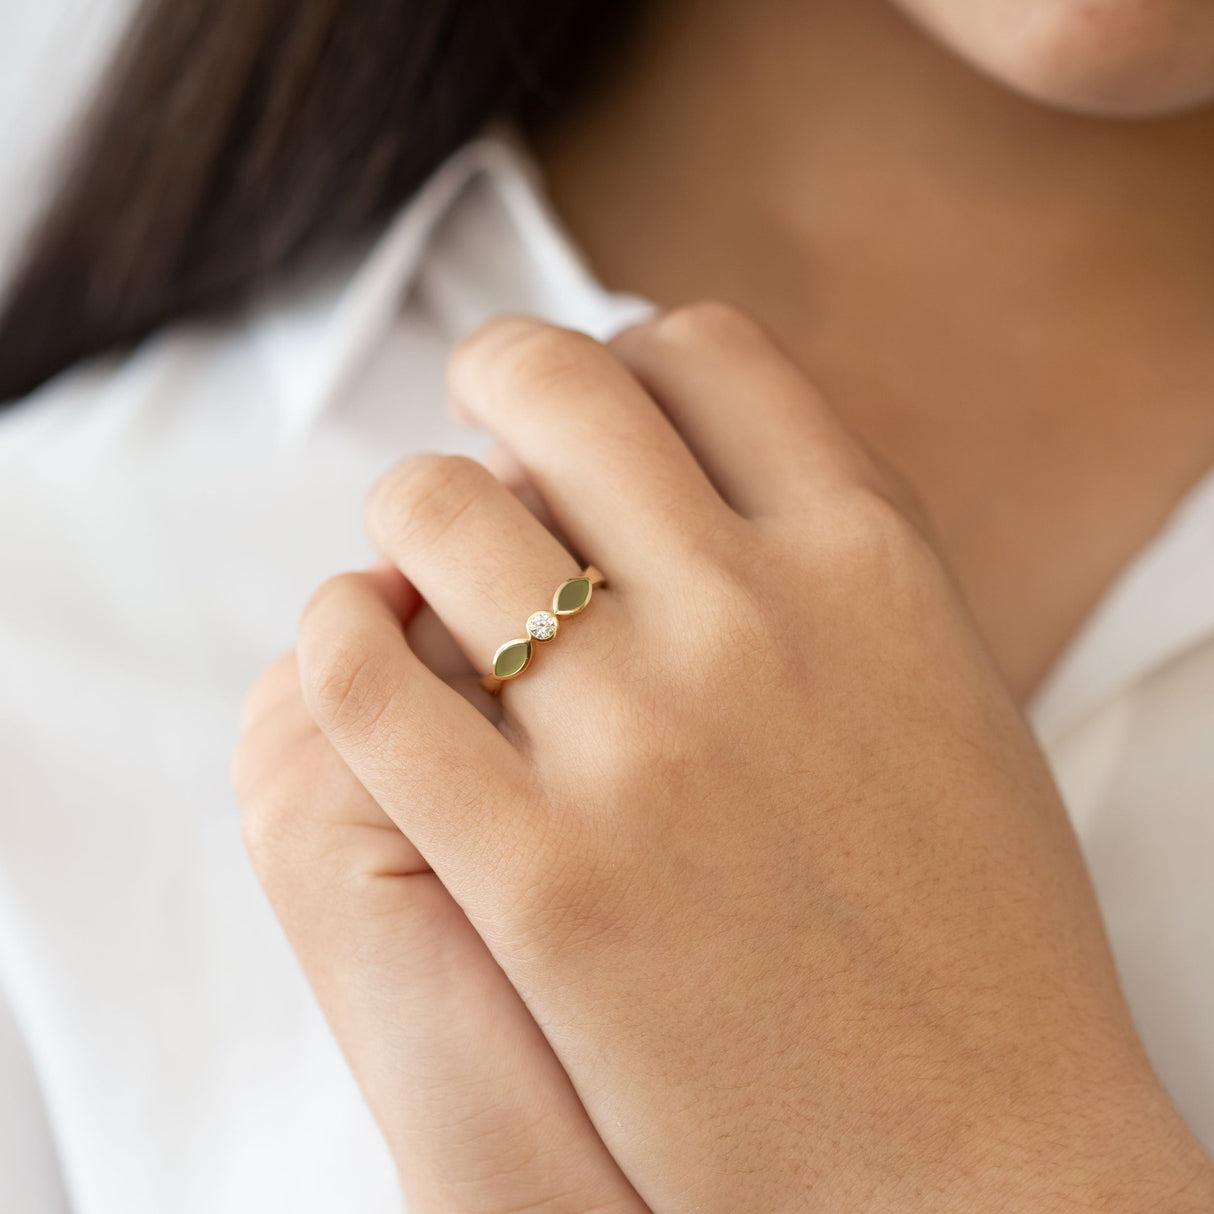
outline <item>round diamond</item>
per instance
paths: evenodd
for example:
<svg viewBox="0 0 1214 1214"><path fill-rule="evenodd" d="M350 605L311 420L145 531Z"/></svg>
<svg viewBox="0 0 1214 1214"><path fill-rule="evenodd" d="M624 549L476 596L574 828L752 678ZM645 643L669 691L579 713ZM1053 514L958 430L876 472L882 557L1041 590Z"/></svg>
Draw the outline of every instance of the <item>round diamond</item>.
<svg viewBox="0 0 1214 1214"><path fill-rule="evenodd" d="M535 641L546 641L555 636L558 626L558 620L553 614L547 611L537 611L530 616L526 623L527 632Z"/></svg>

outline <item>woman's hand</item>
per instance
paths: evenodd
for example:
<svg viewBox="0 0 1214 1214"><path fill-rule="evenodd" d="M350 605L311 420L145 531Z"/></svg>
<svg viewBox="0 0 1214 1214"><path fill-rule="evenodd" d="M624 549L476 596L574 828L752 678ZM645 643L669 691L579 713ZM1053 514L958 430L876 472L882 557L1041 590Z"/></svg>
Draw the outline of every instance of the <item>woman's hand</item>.
<svg viewBox="0 0 1214 1214"><path fill-rule="evenodd" d="M399 606L365 575L334 579L317 594L302 620L299 656L306 710L372 798L415 845L496 959L565 1069L609 1152L653 1211L1209 1210L1210 1166L1173 1112L1143 1057L1118 990L1084 868L1042 758L987 658L940 560L873 461L839 425L795 368L744 317L707 305L667 315L604 347L524 319L492 324L456 352L451 379L458 404L513 452L579 559L482 468L462 458L408 459L373 495L370 532L479 667L584 559L601 567L610 584L504 693L497 727L419 661L403 637ZM365 965L350 955L344 981L394 993L334 1023L351 1056L401 1032L408 964ZM298 943L326 913L328 895L295 885L275 899ZM294 826L246 796L263 870ZM314 947L324 970L344 945L323 931ZM391 1140L392 1096L370 1095ZM392 915L375 920L390 944Z"/></svg>
<svg viewBox="0 0 1214 1214"><path fill-rule="evenodd" d="M392 1150L412 1214L645 1214L645 1209L597 1136L561 1066L507 978L426 863L349 770L304 709L295 657L290 656L268 669L250 694L234 772L250 854ZM382 568L360 576L365 588L407 623L411 645L456 687L468 684L462 660L397 571Z"/></svg>

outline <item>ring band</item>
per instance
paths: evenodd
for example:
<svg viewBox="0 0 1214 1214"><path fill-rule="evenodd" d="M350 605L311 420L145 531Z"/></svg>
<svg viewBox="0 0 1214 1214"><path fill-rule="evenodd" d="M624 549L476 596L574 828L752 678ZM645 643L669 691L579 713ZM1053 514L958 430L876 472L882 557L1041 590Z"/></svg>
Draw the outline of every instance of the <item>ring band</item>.
<svg viewBox="0 0 1214 1214"><path fill-rule="evenodd" d="M589 603L594 589L605 584L604 576L594 565L588 565L581 574L562 583L554 593L551 610L542 610L531 613L525 624L526 636L508 640L498 648L494 655L491 673L481 678L481 686L488 692L495 695L499 693L503 683L523 673L531 663L537 643L546 643L555 637L563 619L581 612Z"/></svg>

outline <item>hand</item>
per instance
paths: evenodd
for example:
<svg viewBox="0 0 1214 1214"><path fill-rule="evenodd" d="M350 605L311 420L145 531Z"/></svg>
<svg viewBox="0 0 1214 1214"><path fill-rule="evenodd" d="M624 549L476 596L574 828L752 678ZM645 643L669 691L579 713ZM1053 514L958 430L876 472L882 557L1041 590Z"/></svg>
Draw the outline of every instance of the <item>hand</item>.
<svg viewBox="0 0 1214 1214"><path fill-rule="evenodd" d="M247 842L261 878L392 1150L411 1214L646 1214L643 1206L594 1131L565 1073L508 980L428 865L351 773L304 708L296 659L291 655L269 668L248 696L242 741L233 766ZM469 693L477 688L475 677L416 594L395 570L378 569L361 576L366 586L406 624L410 643L434 672Z"/></svg>
<svg viewBox="0 0 1214 1214"><path fill-rule="evenodd" d="M402 636L399 611L364 576L333 580L314 597L300 629L301 688L310 715L373 798L415 844L491 951L555 1052L613 1158L653 1211L1210 1209L1211 1171L1147 1067L1118 991L1090 887L1045 764L986 656L940 560L869 456L841 428L794 367L743 317L711 305L675 313L629 333L609 351L584 338L518 319L494 324L462 346L452 364L458 403L514 453L579 559L477 464L438 456L410 459L376 491L368 515L372 535L479 666L583 559L606 572L609 588L503 693L498 728L420 663ZM349 1030L361 1040L394 1032L393 1010ZM289 825L270 817L263 854Z"/></svg>

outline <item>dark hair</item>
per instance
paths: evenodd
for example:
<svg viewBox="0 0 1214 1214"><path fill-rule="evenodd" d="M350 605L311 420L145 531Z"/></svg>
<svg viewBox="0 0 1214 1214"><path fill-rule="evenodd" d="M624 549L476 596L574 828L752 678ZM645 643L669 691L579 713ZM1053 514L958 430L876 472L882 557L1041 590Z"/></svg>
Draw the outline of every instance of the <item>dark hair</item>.
<svg viewBox="0 0 1214 1214"><path fill-rule="evenodd" d="M46 214L0 315L0 401L18 397L81 358L136 341L173 318L230 307L269 280L339 248L382 224L448 154L497 115L529 120L556 107L616 42L637 4L633 0L146 0L108 75L57 198Z"/></svg>

